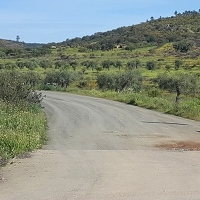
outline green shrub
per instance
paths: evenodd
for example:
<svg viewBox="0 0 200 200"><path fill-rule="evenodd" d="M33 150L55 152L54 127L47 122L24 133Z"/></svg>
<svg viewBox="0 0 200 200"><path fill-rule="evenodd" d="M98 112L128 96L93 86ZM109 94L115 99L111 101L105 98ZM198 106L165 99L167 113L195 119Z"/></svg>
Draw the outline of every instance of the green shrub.
<svg viewBox="0 0 200 200"><path fill-rule="evenodd" d="M115 79L116 75L112 74L108 74L104 73L105 74L98 74L97 78L97 82L99 89L105 90L106 89L111 90L115 89L116 85L116 77Z"/></svg>
<svg viewBox="0 0 200 200"><path fill-rule="evenodd" d="M147 61L146 64L146 68L149 70L154 70L156 66L156 63L153 61Z"/></svg>
<svg viewBox="0 0 200 200"><path fill-rule="evenodd" d="M35 103L40 103L41 99L41 94L36 94L38 93L34 92L33 87L34 86L39 82L39 77L34 73L22 73L15 71L1 71L0 74L0 100L1 100L6 103L10 104L21 105Z"/></svg>
<svg viewBox="0 0 200 200"><path fill-rule="evenodd" d="M0 102L0 118L5 120L0 120L0 165L5 164L6 160L15 156L22 153L35 149L40 148L45 141L46 137L46 118L40 107L36 106L19 108L19 107L7 105L7 104Z"/></svg>

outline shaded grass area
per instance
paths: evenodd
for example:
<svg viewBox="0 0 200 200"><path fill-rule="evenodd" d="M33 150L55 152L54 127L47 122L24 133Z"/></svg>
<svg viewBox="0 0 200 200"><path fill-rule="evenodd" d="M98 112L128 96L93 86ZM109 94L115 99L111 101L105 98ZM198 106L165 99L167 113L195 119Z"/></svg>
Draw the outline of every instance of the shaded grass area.
<svg viewBox="0 0 200 200"><path fill-rule="evenodd" d="M35 105L31 107L25 107L21 108L5 104L1 102L0 103L0 159L0 165L4 164L7 160L25 152L40 148L45 141L46 137L46 128L47 126L46 117L40 106Z"/></svg>
<svg viewBox="0 0 200 200"><path fill-rule="evenodd" d="M120 93L112 91L89 90L82 90L74 88L72 89L68 89L68 92L79 94L92 96L97 97L104 98L117 101L122 102L133 105L150 109L169 114L171 114L182 117L198 121L200 121L200 99L193 97L187 97L183 96L178 106L176 105L175 104L175 95L171 94L159 95L156 97L149 96L148 94L144 93Z"/></svg>

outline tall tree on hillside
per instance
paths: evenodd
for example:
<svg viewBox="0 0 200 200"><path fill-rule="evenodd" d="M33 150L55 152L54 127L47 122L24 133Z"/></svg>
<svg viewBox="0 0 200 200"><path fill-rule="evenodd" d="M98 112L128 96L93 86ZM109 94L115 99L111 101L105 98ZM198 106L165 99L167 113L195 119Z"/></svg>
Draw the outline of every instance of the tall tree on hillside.
<svg viewBox="0 0 200 200"><path fill-rule="evenodd" d="M128 70L133 70L135 67L135 61L131 61L127 62L127 66L126 64Z"/></svg>
<svg viewBox="0 0 200 200"><path fill-rule="evenodd" d="M150 19L150 21L154 21L154 17L152 16Z"/></svg>
<svg viewBox="0 0 200 200"><path fill-rule="evenodd" d="M147 61L146 64L146 68L149 70L154 70L156 65L157 64L153 61Z"/></svg>
<svg viewBox="0 0 200 200"><path fill-rule="evenodd" d="M120 70L123 65L121 61L119 60L118 59L115 63L115 67L116 67Z"/></svg>
<svg viewBox="0 0 200 200"><path fill-rule="evenodd" d="M178 70L183 63L183 61L181 60L176 60L174 61L175 69L176 70Z"/></svg>
<svg viewBox="0 0 200 200"><path fill-rule="evenodd" d="M20 38L18 34L16 37L16 41L19 42Z"/></svg>
<svg viewBox="0 0 200 200"><path fill-rule="evenodd" d="M140 60L137 59L135 62L135 64L136 70L141 63Z"/></svg>

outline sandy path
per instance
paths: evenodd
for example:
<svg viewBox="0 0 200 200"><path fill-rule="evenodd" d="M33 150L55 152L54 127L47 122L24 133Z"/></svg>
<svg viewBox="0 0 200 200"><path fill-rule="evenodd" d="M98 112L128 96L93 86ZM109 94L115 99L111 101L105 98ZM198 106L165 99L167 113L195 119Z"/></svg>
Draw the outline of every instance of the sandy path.
<svg viewBox="0 0 200 200"><path fill-rule="evenodd" d="M95 98L85 97L76 95L50 92L44 92L47 96L43 103L49 119L49 140L42 150L32 153L30 158L15 160L12 165L8 165L1 170L3 179L0 183L0 200L92 200L102 199L109 200L157 199L161 200L164 199L177 200L200 199L200 151L184 151L180 149L167 150L154 147L156 144L169 143L177 141L200 141L200 123L193 121L140 108L116 102Z"/></svg>

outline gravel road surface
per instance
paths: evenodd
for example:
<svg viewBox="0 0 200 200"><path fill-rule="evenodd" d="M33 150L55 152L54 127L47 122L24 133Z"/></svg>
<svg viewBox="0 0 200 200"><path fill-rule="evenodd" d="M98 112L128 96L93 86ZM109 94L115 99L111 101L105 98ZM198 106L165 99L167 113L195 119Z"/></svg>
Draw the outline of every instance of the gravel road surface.
<svg viewBox="0 0 200 200"><path fill-rule="evenodd" d="M0 200L158 200L200 200L200 150L200 127L200 123L178 117L163 114L153 111L117 102L107 100L57 92L43 92L46 96L43 102L49 121L48 140L47 144L42 149L32 153L26 158L15 159L12 164L9 164L0 170ZM178 146L179 142L183 142L183 146Z"/></svg>

